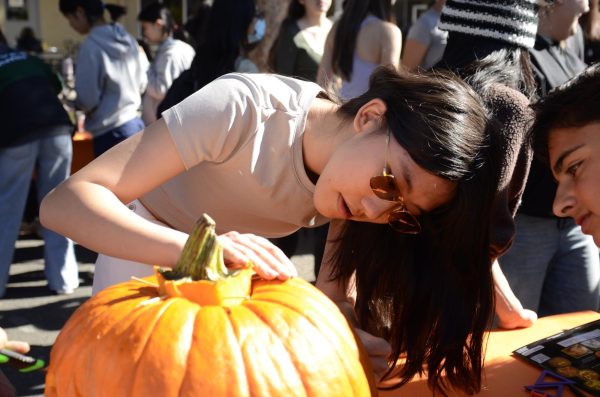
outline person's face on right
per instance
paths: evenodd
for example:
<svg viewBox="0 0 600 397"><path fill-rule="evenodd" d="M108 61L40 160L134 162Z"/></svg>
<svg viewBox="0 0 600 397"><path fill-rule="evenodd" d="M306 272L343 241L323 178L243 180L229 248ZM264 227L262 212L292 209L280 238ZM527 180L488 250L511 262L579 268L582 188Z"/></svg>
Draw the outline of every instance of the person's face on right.
<svg viewBox="0 0 600 397"><path fill-rule="evenodd" d="M549 135L548 148L551 168L558 185L553 207L554 213L560 217L571 217L582 228L582 232L593 236L596 245L600 247L600 121L580 127L560 128L553 129Z"/></svg>

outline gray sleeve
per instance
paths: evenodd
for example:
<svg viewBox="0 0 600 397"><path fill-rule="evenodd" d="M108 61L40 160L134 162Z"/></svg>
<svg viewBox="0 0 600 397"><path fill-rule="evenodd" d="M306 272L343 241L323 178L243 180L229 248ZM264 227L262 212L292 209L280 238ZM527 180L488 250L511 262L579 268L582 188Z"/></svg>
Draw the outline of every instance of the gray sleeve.
<svg viewBox="0 0 600 397"><path fill-rule="evenodd" d="M423 45L428 46L431 44L431 30L422 18L419 18L410 28L407 36L407 40L413 40L423 44Z"/></svg>

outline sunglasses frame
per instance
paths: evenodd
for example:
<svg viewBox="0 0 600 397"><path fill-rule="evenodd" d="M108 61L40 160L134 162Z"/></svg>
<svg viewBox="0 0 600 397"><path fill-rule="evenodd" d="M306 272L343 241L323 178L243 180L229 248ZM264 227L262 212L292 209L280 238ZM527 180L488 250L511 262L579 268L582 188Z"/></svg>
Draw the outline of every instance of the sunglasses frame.
<svg viewBox="0 0 600 397"><path fill-rule="evenodd" d="M406 207L404 200L399 191L395 182L395 177L392 173L388 161L388 156L390 136L390 130L386 136L385 162L382 174L370 178L370 186L374 194L379 198L386 201L398 203L398 205L392 209L388 216L388 224L395 231L406 234L419 234L421 231L421 226L418 220Z"/></svg>

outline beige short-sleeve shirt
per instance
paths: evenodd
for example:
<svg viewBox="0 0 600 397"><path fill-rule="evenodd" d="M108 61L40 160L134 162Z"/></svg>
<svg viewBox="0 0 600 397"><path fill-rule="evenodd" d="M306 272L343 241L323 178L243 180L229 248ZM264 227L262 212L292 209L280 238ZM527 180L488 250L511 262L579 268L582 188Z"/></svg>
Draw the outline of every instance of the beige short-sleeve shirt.
<svg viewBox="0 0 600 397"><path fill-rule="evenodd" d="M309 180L304 167L302 152L302 137L310 104L322 89L316 84L287 77L268 74L234 74L221 77L162 114L181 158L188 170L140 198L145 207L159 220L178 230L190 232L196 220L205 212L215 219L218 233L234 230L244 233L253 233L267 237L286 236L301 227L314 227L329 221L316 211L313 204L314 184Z"/></svg>

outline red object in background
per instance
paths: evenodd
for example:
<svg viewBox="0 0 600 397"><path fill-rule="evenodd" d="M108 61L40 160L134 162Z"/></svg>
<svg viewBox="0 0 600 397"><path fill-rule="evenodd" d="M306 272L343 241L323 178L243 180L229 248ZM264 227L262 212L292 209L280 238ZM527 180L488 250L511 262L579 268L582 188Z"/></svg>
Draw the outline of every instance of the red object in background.
<svg viewBox="0 0 600 397"><path fill-rule="evenodd" d="M71 169L71 174L73 174L94 159L93 142L93 137L91 133L85 130L84 124L85 120L85 115L81 112L76 112L77 130L72 138L73 144L73 155Z"/></svg>

